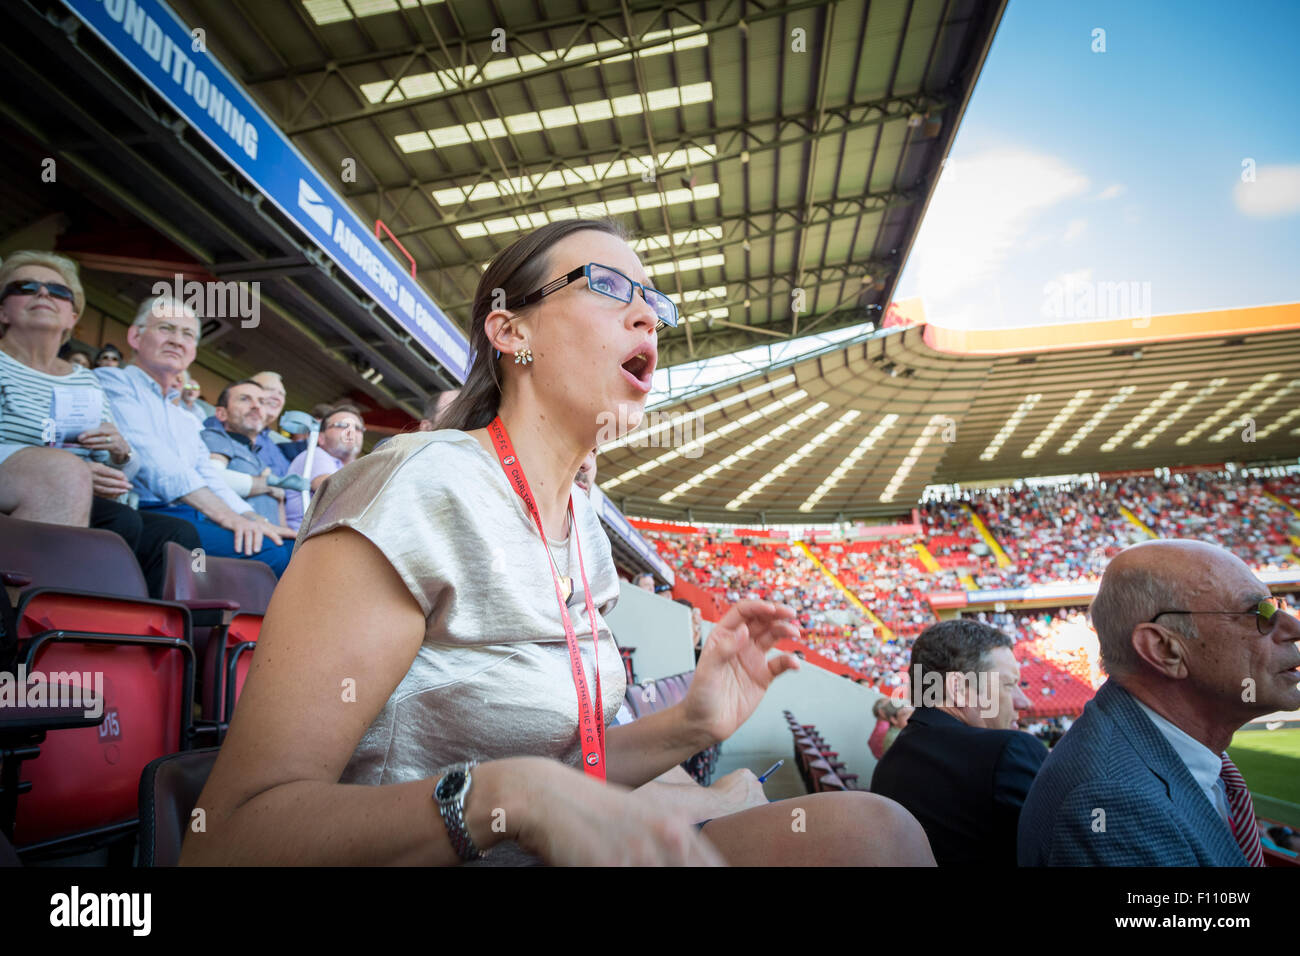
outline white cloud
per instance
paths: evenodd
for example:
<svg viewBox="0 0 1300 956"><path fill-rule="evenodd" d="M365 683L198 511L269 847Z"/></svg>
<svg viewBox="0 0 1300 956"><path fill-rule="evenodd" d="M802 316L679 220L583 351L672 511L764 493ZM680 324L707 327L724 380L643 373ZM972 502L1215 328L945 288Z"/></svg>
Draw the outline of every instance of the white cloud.
<svg viewBox="0 0 1300 956"><path fill-rule="evenodd" d="M1022 251L1031 233L1043 227L1034 221L1044 212L1066 200L1087 192L1089 178L1057 157L1024 149L1003 147L961 159L959 175L941 177L918 236L907 271L914 273L918 293L926 298L928 314L941 324L952 324L951 318L968 310L996 282L1010 254Z"/></svg>
<svg viewBox="0 0 1300 956"><path fill-rule="evenodd" d="M1102 201L1117 198L1125 192L1125 187L1121 184L1112 184L1100 192L1095 198Z"/></svg>
<svg viewBox="0 0 1300 956"><path fill-rule="evenodd" d="M1233 198L1239 213L1254 218L1277 218L1300 213L1300 165L1262 165L1257 167L1255 182L1238 182L1234 189Z"/></svg>
<svg viewBox="0 0 1300 956"><path fill-rule="evenodd" d="M1062 240L1067 243L1081 236L1086 231L1087 225L1087 219L1071 219L1068 224Z"/></svg>

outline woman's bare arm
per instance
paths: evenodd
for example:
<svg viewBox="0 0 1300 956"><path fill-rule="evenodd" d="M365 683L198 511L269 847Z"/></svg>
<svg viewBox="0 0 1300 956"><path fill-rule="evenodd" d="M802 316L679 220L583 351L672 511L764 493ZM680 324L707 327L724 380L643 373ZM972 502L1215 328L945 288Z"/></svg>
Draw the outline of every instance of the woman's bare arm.
<svg viewBox="0 0 1300 956"><path fill-rule="evenodd" d="M379 550L359 533L340 528L303 543L276 589L231 729L197 805L204 810L205 832L189 832L180 857L184 865L449 865L459 862L433 798L434 779L384 786L345 785L337 782L362 736L409 669L424 637L425 619L415 600ZM479 764L465 806L467 827L480 851L508 839L554 863L717 863L721 860L710 845L669 813L628 801L623 790L591 782L581 772L541 757L521 757Z"/></svg>
<svg viewBox="0 0 1300 956"><path fill-rule="evenodd" d="M338 779L361 738L409 668L424 636L425 620L419 606L380 552L363 535L342 528L304 543L274 592L247 682L222 750L198 803L206 814L206 833L189 833L181 855L184 864L433 864L458 862L431 794L436 780L381 787L339 785ZM471 835L485 847L492 842L493 770L477 767L466 809Z"/></svg>

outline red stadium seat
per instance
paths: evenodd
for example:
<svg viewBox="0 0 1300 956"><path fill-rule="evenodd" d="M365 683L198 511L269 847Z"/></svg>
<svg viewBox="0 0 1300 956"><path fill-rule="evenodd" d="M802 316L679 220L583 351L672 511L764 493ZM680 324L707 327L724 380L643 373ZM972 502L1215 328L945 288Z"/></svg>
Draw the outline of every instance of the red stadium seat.
<svg viewBox="0 0 1300 956"><path fill-rule="evenodd" d="M223 737L248 671L263 619L277 580L270 568L261 562L206 556L202 572L194 570L190 553L173 542L167 546L167 570L163 594L165 598L185 604L196 617L196 626L194 640L200 662L199 681L202 718L217 729L217 743Z"/></svg>
<svg viewBox="0 0 1300 956"><path fill-rule="evenodd" d="M60 684L59 675L102 675L104 717L97 728L54 731L20 766L31 790L18 800L13 843L26 858L58 855L135 834L139 775L152 759L190 746L194 669L188 609L176 603L149 599L138 564L123 539L109 532L40 524L0 516L0 548L9 567L29 577L33 585L21 593L16 609L14 666Z"/></svg>

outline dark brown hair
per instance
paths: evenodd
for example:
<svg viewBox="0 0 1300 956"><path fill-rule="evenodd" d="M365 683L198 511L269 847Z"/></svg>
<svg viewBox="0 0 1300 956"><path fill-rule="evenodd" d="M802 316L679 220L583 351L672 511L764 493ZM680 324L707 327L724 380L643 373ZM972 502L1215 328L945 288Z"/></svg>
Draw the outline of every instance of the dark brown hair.
<svg viewBox="0 0 1300 956"><path fill-rule="evenodd" d="M460 393L439 418L436 427L466 431L486 427L496 416L500 405L502 384L495 350L487 334L485 320L494 307L495 290L502 289L507 303L530 293L546 283L552 270L550 250L555 244L575 233L584 230L602 231L625 241L630 237L622 225L611 219L572 219L549 223L522 237L496 255L481 278L473 302L470 333L471 367ZM531 306L514 311L521 313Z"/></svg>

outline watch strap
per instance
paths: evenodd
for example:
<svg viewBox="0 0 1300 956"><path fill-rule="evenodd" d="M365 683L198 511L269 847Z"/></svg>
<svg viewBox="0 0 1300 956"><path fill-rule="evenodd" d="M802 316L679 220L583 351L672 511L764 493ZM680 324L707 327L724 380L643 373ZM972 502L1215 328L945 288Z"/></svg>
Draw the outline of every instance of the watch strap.
<svg viewBox="0 0 1300 956"><path fill-rule="evenodd" d="M461 860L465 862L480 859L483 855L475 845L464 821L464 803L472 784L471 770L474 763L461 763L448 768L441 775L435 788L434 797L447 830L450 841ZM458 791L445 799L439 797L443 779L449 774L454 772L463 773L465 781Z"/></svg>

